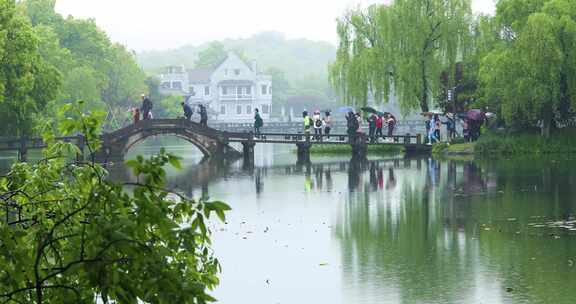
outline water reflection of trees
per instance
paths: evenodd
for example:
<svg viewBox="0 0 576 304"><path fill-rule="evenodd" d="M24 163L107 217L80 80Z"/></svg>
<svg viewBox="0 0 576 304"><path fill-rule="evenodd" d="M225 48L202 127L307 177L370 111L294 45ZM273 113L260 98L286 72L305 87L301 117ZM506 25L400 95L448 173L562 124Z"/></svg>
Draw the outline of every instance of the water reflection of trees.
<svg viewBox="0 0 576 304"><path fill-rule="evenodd" d="M411 188L409 184L404 184L400 203L378 195L370 195L360 192L350 197L338 219L335 233L341 244L344 274L344 280L360 280L360 282L347 282L347 285L356 284L371 286L375 291L395 287L401 303L445 303L462 302L459 296L467 293L466 289L471 287L461 283L472 280L474 265L471 260L462 258L473 256L473 248L462 243L462 232L457 230L449 231L444 229L442 221L436 218L437 212L427 212L426 206L435 204L424 202L430 198L421 191ZM379 299L367 299L374 301Z"/></svg>
<svg viewBox="0 0 576 304"><path fill-rule="evenodd" d="M505 298L538 303L571 303L575 294L570 287L576 276L576 272L566 268L570 259L576 263L576 242L566 237L556 238L548 232L532 234L525 229L528 223L534 220L534 215L562 219L574 214L575 176L561 165L553 166L540 163L530 170L518 170L519 165L504 165L499 163L445 162L424 159L416 164L416 169L405 171L388 168L388 180L400 180L399 196L390 195L393 189L387 187L382 191L381 177L387 170L380 171L377 165L369 165L368 174L363 173L362 168L352 168L348 171L350 194L336 221L335 237L339 240L342 253L343 278L348 286L359 285L370 288L365 296L387 289L396 289L400 303L465 303L473 300L472 295L479 291L499 302ZM500 290L482 290L483 286L476 286L481 276L493 283L492 288L500 286ZM518 292L506 295L505 287L511 287ZM423 181L413 181L414 176L424 177ZM386 298L386 294L377 299L367 299L373 301Z"/></svg>

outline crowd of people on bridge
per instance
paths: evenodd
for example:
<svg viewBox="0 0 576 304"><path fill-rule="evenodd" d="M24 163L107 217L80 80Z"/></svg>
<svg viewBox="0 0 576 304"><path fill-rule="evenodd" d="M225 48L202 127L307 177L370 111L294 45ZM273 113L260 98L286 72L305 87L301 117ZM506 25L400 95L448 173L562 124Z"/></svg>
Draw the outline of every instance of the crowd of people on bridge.
<svg viewBox="0 0 576 304"><path fill-rule="evenodd" d="M441 133L442 125L446 125L447 141L450 141L460 136L457 132L457 123L459 119L462 124L462 137L465 142L474 142L480 137L482 124L483 125L491 114L481 110L470 110L466 112L456 115L453 113L447 113L443 114L439 113L423 113L426 117L425 126L426 124L426 143L430 145L441 142ZM441 118L441 115L445 117L444 122Z"/></svg>
<svg viewBox="0 0 576 304"><path fill-rule="evenodd" d="M365 119L368 125L368 140L372 143L376 143L381 139L384 141L393 141L394 132L397 122L396 117L390 113L387 112L383 113L370 113ZM350 110L346 116L347 126L347 133L350 137L359 135L364 133L362 125L363 119L361 113L357 112L357 114ZM386 136L382 133L385 126L387 127L387 132Z"/></svg>
<svg viewBox="0 0 576 304"><path fill-rule="evenodd" d="M458 114L450 113L421 113L426 117L425 126L426 130L425 137L425 143L429 145L440 142L442 125L446 126L447 141L450 141L460 136L457 131L457 122L462 121L462 136L466 142L476 141L480 136L482 126L489 114L481 110L470 110L465 113ZM398 122L393 114L386 112L379 112L369 107L361 108L366 113L356 112L347 106L346 123L347 134L351 139L364 134L363 121L367 124L368 133L366 137L370 143L376 143L380 141L389 142L394 140L394 132ZM330 140L333 124L332 114L330 110L321 111L316 110L310 115L306 110L302 112L304 134L317 141ZM134 123L144 120L153 119L152 111L153 103L147 95L141 94L141 106L131 108ZM254 109L254 133L256 137L260 136L264 122L258 109ZM196 111L200 117L199 122L202 127L207 127L208 119L207 107L201 104L196 106ZM195 110L191 105L184 101L181 105L184 119L192 120ZM387 128L386 136L382 131ZM446 117L443 121L440 116Z"/></svg>

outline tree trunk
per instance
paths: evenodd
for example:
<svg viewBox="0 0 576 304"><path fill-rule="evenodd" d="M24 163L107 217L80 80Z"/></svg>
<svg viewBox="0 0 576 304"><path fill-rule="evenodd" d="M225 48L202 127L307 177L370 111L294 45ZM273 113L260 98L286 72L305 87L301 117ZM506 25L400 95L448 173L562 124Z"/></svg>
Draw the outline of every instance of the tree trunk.
<svg viewBox="0 0 576 304"><path fill-rule="evenodd" d="M426 75L426 67L425 60L421 60L421 70L422 84L422 88L420 104L422 112L429 112L428 99L428 81Z"/></svg>

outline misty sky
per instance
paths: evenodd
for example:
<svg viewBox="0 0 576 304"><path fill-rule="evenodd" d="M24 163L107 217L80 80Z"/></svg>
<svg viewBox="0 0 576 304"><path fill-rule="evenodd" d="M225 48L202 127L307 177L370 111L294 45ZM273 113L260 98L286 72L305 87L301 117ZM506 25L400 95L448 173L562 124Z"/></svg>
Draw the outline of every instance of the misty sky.
<svg viewBox="0 0 576 304"><path fill-rule="evenodd" d="M57 11L65 16L70 15L81 18L95 18L99 26L103 28L114 41L122 43L135 50L140 51L150 49L167 49L189 44L197 45L209 41L227 38L243 38L262 31L277 31L285 33L288 38L305 38L336 43L335 19L343 14L347 9L362 5L387 2L371 0L154 0L57 0ZM473 0L474 12L494 13L494 0Z"/></svg>

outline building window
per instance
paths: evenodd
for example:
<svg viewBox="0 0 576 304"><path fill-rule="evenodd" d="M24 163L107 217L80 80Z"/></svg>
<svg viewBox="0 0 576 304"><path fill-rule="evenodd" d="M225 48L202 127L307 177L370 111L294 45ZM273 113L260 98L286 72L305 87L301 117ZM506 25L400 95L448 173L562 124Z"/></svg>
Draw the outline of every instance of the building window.
<svg viewBox="0 0 576 304"><path fill-rule="evenodd" d="M204 88L204 92L205 96L211 95L210 94L210 88L209 86L205 86Z"/></svg>
<svg viewBox="0 0 576 304"><path fill-rule="evenodd" d="M221 115L225 115L226 113L226 106L222 105L220 108L220 113Z"/></svg>
<svg viewBox="0 0 576 304"><path fill-rule="evenodd" d="M192 96L196 96L195 88L194 87L190 87L190 95Z"/></svg>
<svg viewBox="0 0 576 304"><path fill-rule="evenodd" d="M251 114L252 113L252 109L250 105L249 104L246 108L246 114Z"/></svg>
<svg viewBox="0 0 576 304"><path fill-rule="evenodd" d="M252 94L251 90L251 86L247 86L245 87L246 93L247 95L251 95Z"/></svg>
<svg viewBox="0 0 576 304"><path fill-rule="evenodd" d="M261 89L262 93L262 95L266 95L267 93L267 85L262 85Z"/></svg>
<svg viewBox="0 0 576 304"><path fill-rule="evenodd" d="M236 76L240 75L240 71L241 73L240 69L236 69L235 68L234 73Z"/></svg>
<svg viewBox="0 0 576 304"><path fill-rule="evenodd" d="M238 105L237 106L237 114L240 115L242 114L242 106Z"/></svg>
<svg viewBox="0 0 576 304"><path fill-rule="evenodd" d="M225 86L223 86L222 89L222 95L228 95L228 90L226 89L229 89Z"/></svg>
<svg viewBox="0 0 576 304"><path fill-rule="evenodd" d="M270 106L268 105L262 105L262 110L263 114L269 114L270 110Z"/></svg>
<svg viewBox="0 0 576 304"><path fill-rule="evenodd" d="M242 87L240 86L238 87L237 88L237 95L240 96L242 95Z"/></svg>

